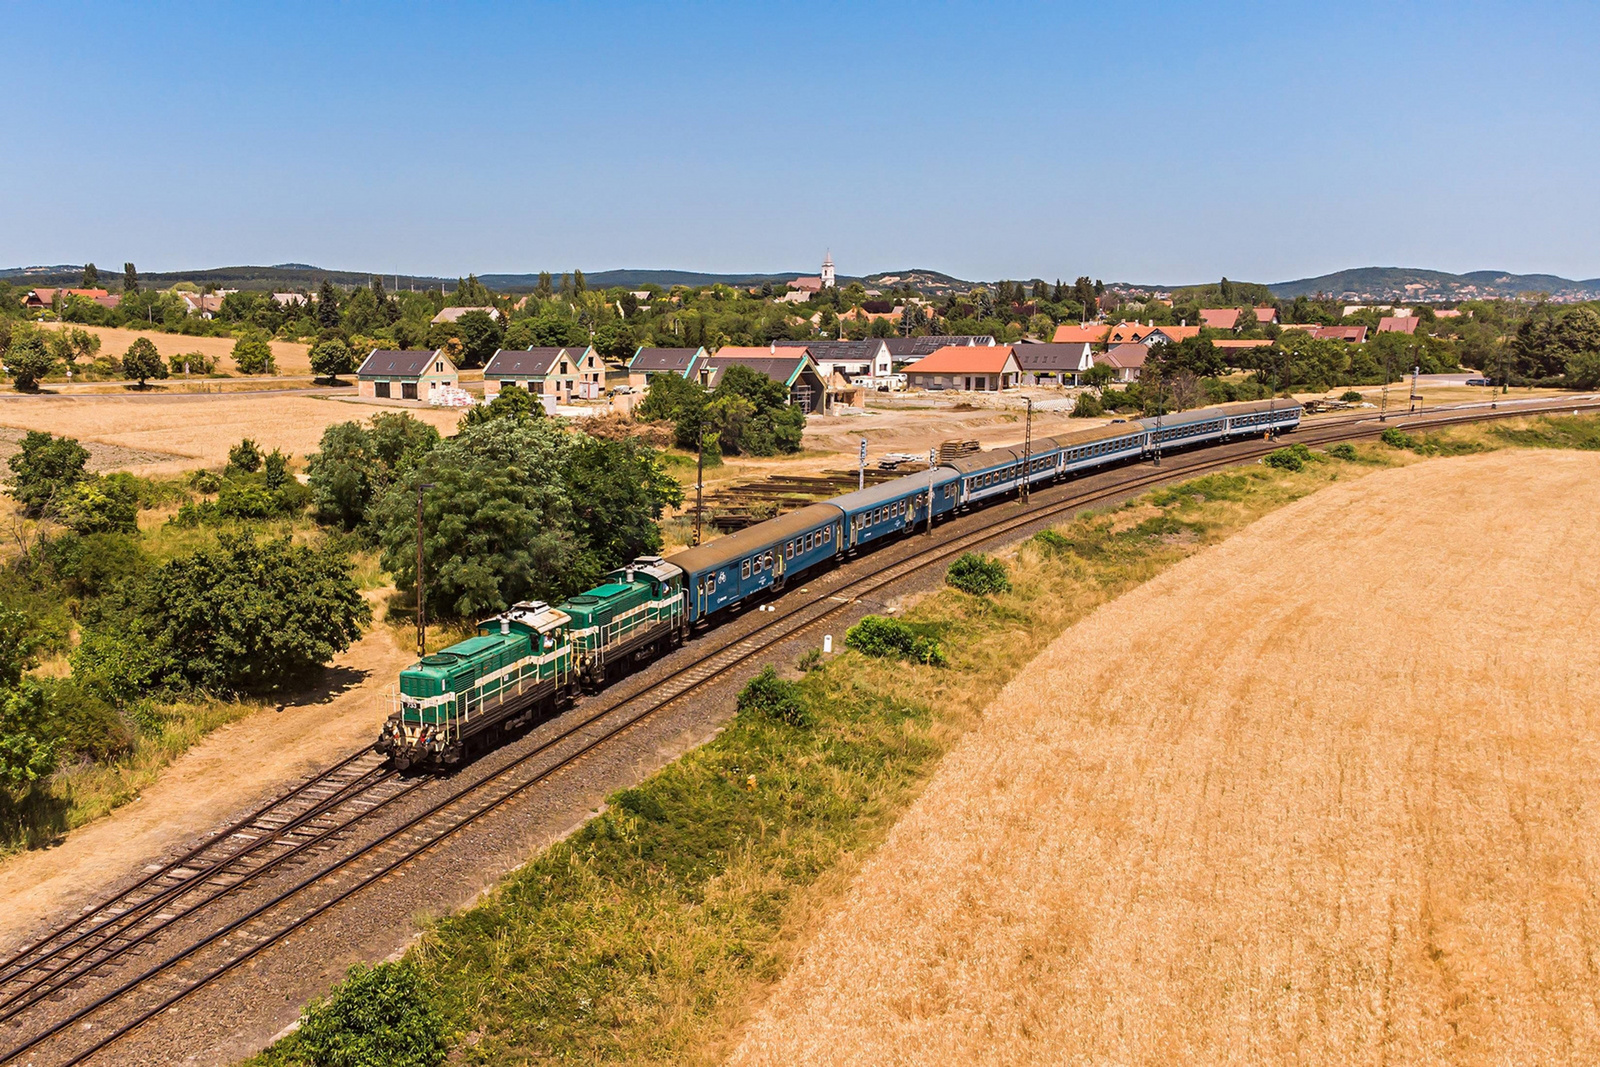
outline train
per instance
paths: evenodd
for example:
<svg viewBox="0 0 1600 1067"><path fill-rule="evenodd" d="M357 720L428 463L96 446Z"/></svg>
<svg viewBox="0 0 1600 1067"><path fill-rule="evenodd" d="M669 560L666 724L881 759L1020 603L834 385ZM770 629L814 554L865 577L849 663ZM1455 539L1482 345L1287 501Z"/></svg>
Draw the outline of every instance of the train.
<svg viewBox="0 0 1600 1067"><path fill-rule="evenodd" d="M1053 482L1172 451L1251 436L1269 436L1296 430L1303 410L1293 401L1256 401L1144 418L980 452L793 511L666 557L645 556L609 573L603 584L554 606L541 601L521 602L480 624L476 635L402 669L393 705L374 746L398 768L448 769L572 703L582 691L599 689L682 644L694 629L710 625L829 565L949 517L1017 494L1025 486Z"/></svg>

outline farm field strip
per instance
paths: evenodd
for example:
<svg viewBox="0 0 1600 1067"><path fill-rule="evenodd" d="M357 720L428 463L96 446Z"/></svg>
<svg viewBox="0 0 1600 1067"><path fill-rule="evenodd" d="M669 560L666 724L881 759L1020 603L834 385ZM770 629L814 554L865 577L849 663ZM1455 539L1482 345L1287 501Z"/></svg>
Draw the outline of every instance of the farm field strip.
<svg viewBox="0 0 1600 1067"><path fill-rule="evenodd" d="M1110 486L1073 494L1074 485L1034 493L1045 501L1007 519L992 508L974 518L999 520L967 533L945 527L945 536L927 549L912 545L910 558L870 557L882 566L844 580L840 589L829 588L833 574L816 576L811 584L820 587L810 601L795 601L763 621L753 633L734 637L729 645L713 648L669 682L602 709L482 781L469 784L420 815L323 872L310 877L163 964L154 967L3 1055L13 1058L237 930L306 889L421 827L414 843L400 848L399 856L380 861L354 885L306 911L296 912L281 929L242 932L251 947L172 990L133 1020L97 1037L97 1049L270 946L310 920L504 804L651 714L725 674L772 644L788 639L842 610L845 603L833 599L848 591L855 598L965 550L1104 499L1253 459L1277 447L1277 443L1226 446L1224 455L1169 454L1169 466L1147 474L1125 468L1110 473ZM509 780L500 794L466 813L427 827L427 821L492 782L518 771L530 774L529 761L574 738L580 747L521 781ZM1356 427L1323 421L1296 436L1310 444L1378 434L1386 426L1375 423ZM1529 413L1522 410L1409 420L1392 425L1424 428ZM579 737L580 732L623 710L621 721L592 738ZM1568 410L1575 404L1564 401L1556 410Z"/></svg>
<svg viewBox="0 0 1600 1067"><path fill-rule="evenodd" d="M1593 732L1600 661L1587 629L1597 594L1593 515L1600 465L1593 453L1504 451L1388 470L1325 488L1103 607L1064 634L990 702L981 725L954 748L745 1032L732 1064L1017 1062L1592 1063L1600 1047L1600 1018L1592 994L1596 920L1592 785L1599 762Z"/></svg>

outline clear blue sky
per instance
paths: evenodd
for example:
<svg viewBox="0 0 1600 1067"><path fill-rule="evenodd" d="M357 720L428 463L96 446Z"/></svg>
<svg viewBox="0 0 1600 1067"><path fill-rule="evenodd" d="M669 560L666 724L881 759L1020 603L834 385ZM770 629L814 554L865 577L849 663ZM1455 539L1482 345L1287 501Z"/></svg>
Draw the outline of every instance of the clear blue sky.
<svg viewBox="0 0 1600 1067"><path fill-rule="evenodd" d="M1600 4L1215 4L375 4L20 4L0 7L0 57L9 103L0 136L0 266L83 261L153 270L296 261L346 269L444 274L634 267L735 271L810 270L830 247L842 274L920 266L971 278L1096 275L1109 281L1282 280L1368 264L1600 275Z"/></svg>

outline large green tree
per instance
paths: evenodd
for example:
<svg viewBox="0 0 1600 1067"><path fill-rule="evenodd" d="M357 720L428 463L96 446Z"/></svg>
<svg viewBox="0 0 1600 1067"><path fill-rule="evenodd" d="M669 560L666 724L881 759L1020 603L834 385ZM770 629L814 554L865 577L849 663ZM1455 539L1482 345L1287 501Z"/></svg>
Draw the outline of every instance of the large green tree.
<svg viewBox="0 0 1600 1067"><path fill-rule="evenodd" d="M145 388L148 379L166 379L169 373L167 365L152 342L147 337L137 337L123 356L123 373L126 380L136 381L140 389Z"/></svg>
<svg viewBox="0 0 1600 1067"><path fill-rule="evenodd" d="M362 524L374 499L386 489L397 474L405 471L440 442L438 431L406 413L385 412L375 415L368 426L355 421L331 425L323 433L319 451L308 457L308 483L319 520L353 530Z"/></svg>
<svg viewBox="0 0 1600 1067"><path fill-rule="evenodd" d="M38 517L56 508L77 485L91 477L85 468L90 454L76 439L64 436L57 438L47 432L29 431L24 437L19 450L8 459L8 465L13 473L8 483L8 490L29 517Z"/></svg>
<svg viewBox="0 0 1600 1067"><path fill-rule="evenodd" d="M306 681L309 672L329 662L355 640L372 613L354 580L349 560L335 550L294 544L289 538L261 541L249 536L223 533L215 544L153 568L89 618L83 643L74 655L74 672L112 695L127 697L156 690L225 693L259 691Z"/></svg>
<svg viewBox="0 0 1600 1067"><path fill-rule="evenodd" d="M232 357L239 371L247 375L262 374L275 374L277 369L270 342L266 335L260 331L251 329L247 331L236 340L232 350Z"/></svg>
<svg viewBox="0 0 1600 1067"><path fill-rule="evenodd" d="M16 389L22 392L36 392L42 379L54 370L57 361L51 353L45 338L35 331L28 331L12 342L5 354L5 365Z"/></svg>
<svg viewBox="0 0 1600 1067"><path fill-rule="evenodd" d="M352 373L355 369L354 353L342 339L333 338L317 344L310 352L310 362L313 372L319 376L335 383L340 375Z"/></svg>
<svg viewBox="0 0 1600 1067"><path fill-rule="evenodd" d="M462 364L466 367L478 367L486 363L500 346L505 334L498 321L486 311L474 310L462 314L456 321L456 334L462 346Z"/></svg>

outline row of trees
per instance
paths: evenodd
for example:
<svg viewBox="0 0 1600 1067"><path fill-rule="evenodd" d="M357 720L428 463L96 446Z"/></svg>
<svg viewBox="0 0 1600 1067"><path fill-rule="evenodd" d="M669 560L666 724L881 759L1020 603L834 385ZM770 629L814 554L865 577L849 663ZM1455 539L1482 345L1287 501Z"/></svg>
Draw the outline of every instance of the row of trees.
<svg viewBox="0 0 1600 1067"><path fill-rule="evenodd" d="M137 337L120 356L102 352L100 335L80 328L40 329L23 320L0 321L0 359L17 390L35 392L43 380L64 374L80 380L104 380L121 379L136 382L141 389L150 381L181 374L208 375L216 370L216 359L198 351L163 358L153 342L147 337ZM231 355L238 369L245 374L273 374L277 368L269 340L258 331L249 331L234 342Z"/></svg>
<svg viewBox="0 0 1600 1067"><path fill-rule="evenodd" d="M646 395L636 411L641 419L672 422L675 442L682 448L700 449L715 462L725 453L764 456L796 453L800 448L806 414L799 406L789 404L785 386L748 367L733 365L724 369L715 388L709 390L697 382L672 373L653 376Z"/></svg>

